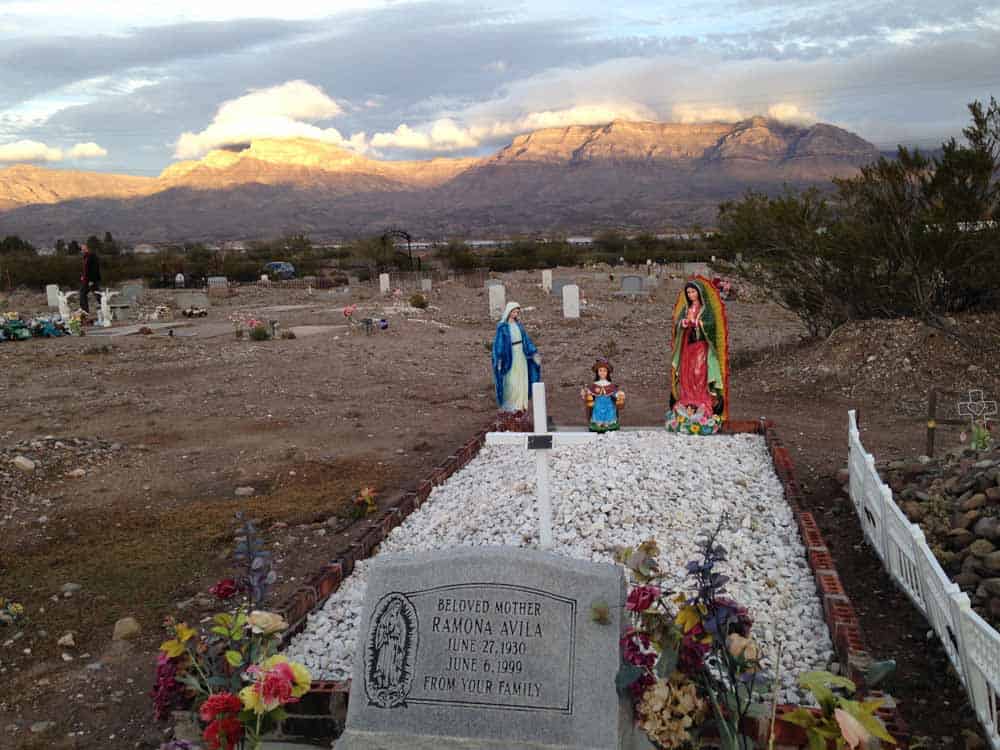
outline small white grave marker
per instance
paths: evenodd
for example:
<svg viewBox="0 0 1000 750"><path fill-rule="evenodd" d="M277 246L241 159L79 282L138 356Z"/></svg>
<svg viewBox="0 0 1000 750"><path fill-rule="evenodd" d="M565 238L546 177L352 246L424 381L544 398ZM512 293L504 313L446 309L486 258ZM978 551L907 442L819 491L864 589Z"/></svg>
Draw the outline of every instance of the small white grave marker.
<svg viewBox="0 0 1000 750"><path fill-rule="evenodd" d="M421 280L421 288L422 292L430 292L432 289L432 280L427 278Z"/></svg>
<svg viewBox="0 0 1000 750"><path fill-rule="evenodd" d="M51 284L46 286L47 304L50 309L57 309L59 305L59 285Z"/></svg>
<svg viewBox="0 0 1000 750"><path fill-rule="evenodd" d="M498 320L502 313L506 305L505 287L501 284L495 284L488 287L489 301L489 312L492 319Z"/></svg>
<svg viewBox="0 0 1000 750"><path fill-rule="evenodd" d="M385 273L381 273L379 277L379 286L381 294L388 294L390 290L390 279L389 274Z"/></svg>
<svg viewBox="0 0 1000 750"><path fill-rule="evenodd" d="M580 306L579 287L573 283L562 287L564 318L572 319L576 319L580 317Z"/></svg>
<svg viewBox="0 0 1000 750"><path fill-rule="evenodd" d="M542 270L542 288L546 293L550 293L552 290L552 285L553 281L552 276L552 272L550 269Z"/></svg>

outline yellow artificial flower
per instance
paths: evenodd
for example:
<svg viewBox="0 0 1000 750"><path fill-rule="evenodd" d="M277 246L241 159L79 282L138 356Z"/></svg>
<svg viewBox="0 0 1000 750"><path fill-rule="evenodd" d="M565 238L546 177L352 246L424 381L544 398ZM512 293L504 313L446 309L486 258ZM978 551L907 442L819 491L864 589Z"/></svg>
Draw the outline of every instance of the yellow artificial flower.
<svg viewBox="0 0 1000 750"><path fill-rule="evenodd" d="M701 425L695 422L690 425L690 430L692 434L698 434L701 430Z"/></svg>
<svg viewBox="0 0 1000 750"><path fill-rule="evenodd" d="M262 697L255 683L245 687L240 691L239 696L243 704L244 708L258 714L266 713L266 709L264 705Z"/></svg>
<svg viewBox="0 0 1000 750"><path fill-rule="evenodd" d="M197 631L186 624L182 622L175 625L174 628L176 637L161 644L160 650L166 653L169 658L176 658L185 652L186 648L185 643L195 635Z"/></svg>
<svg viewBox="0 0 1000 750"><path fill-rule="evenodd" d="M294 697L300 697L308 692L311 686L311 674L305 666L296 662L289 662L294 675L294 685L292 693Z"/></svg>
<svg viewBox="0 0 1000 750"><path fill-rule="evenodd" d="M680 626L685 634L701 623L701 615L698 609L694 606L689 605L680 609L675 619L675 623Z"/></svg>

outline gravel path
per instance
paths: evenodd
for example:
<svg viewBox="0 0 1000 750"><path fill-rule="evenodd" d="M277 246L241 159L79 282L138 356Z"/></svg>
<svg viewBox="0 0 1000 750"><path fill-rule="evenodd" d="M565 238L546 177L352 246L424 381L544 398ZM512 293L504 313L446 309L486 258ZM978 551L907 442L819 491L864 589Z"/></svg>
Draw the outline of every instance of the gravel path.
<svg viewBox="0 0 1000 750"><path fill-rule="evenodd" d="M729 594L748 608L755 621L754 634L772 660L783 640L783 699L795 703L801 699L794 685L798 672L827 667L834 654L799 534L762 438L750 435L699 437L646 431L613 433L582 446L558 448L551 452L550 481L553 493L555 553L595 561L611 561L614 548L656 538L661 550L661 568L673 575L672 586L682 587L685 562L697 556L699 535L713 529L723 514L729 519L718 540L729 550ZM395 529L381 547L379 554L403 553L460 546L499 545L534 547L538 544L534 492L534 464L522 449L487 445L473 461L432 492L427 502ZM362 562L288 647L288 657L303 661L316 679L340 680L349 677L358 615L364 597L367 562Z"/></svg>

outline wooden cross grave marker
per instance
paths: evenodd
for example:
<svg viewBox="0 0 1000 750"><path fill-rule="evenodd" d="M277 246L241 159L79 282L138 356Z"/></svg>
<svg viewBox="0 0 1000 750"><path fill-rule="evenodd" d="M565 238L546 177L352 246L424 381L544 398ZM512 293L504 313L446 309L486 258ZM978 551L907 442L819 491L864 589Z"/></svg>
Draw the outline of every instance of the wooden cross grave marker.
<svg viewBox="0 0 1000 750"><path fill-rule="evenodd" d="M597 438L597 433L587 432L497 432L487 433L485 441L487 445L507 445L518 446L535 452L536 466L536 499L539 511L539 536L541 549L548 549L552 547L552 511L549 484L549 453L555 447L584 444ZM547 418L544 383L535 383L532 387L533 417L535 427L541 426L547 430Z"/></svg>

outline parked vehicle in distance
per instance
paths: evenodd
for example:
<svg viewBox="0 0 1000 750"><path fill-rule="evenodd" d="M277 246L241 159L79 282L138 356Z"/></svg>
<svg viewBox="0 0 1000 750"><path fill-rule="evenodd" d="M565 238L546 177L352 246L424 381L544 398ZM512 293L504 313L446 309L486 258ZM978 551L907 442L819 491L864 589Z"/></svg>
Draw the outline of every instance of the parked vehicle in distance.
<svg viewBox="0 0 1000 750"><path fill-rule="evenodd" d="M291 263L282 261L274 261L268 263L263 267L262 274L266 274L269 279L282 280L294 278L296 273L295 267Z"/></svg>

